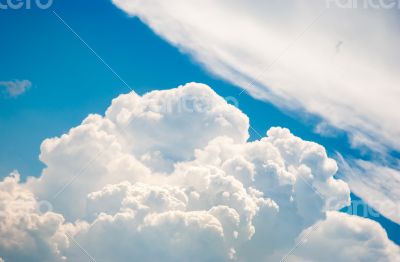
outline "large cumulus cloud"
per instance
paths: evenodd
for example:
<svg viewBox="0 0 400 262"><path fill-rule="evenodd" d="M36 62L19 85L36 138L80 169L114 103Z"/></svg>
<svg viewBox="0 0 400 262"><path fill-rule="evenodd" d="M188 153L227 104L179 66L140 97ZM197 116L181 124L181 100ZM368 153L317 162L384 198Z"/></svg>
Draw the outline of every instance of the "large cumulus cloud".
<svg viewBox="0 0 400 262"><path fill-rule="evenodd" d="M283 128L271 128L263 139L248 143L249 120L242 112L227 103L206 85L191 83L172 90L152 92L143 96L132 93L120 96L113 101L104 116L90 115L79 125L60 137L45 140L42 145L40 158L47 165L41 176L21 183L18 174L14 173L0 182L0 255L6 261L81 261L85 259L103 261L264 261L282 259L305 233L310 237L309 243L287 258L308 261L317 261L326 254L337 252L351 253L355 247L353 261L364 259L367 253L370 260L395 261L400 249L388 239L383 229L376 222L341 214L336 211L349 204L349 189L346 183L334 178L337 171L336 162L328 157L323 147L315 143L302 140Z"/></svg>
<svg viewBox="0 0 400 262"><path fill-rule="evenodd" d="M400 223L400 215L384 211L386 203L393 200L400 202L395 185L388 182L386 168L392 169L391 175L400 177L398 157L392 155L390 151L400 151L399 92L400 77L396 69L400 67L398 47L400 43L399 24L399 1L336 0L314 1L292 0L249 0L245 1L231 0L185 0L113 0L116 6L131 16L136 16L160 36L192 57L212 73L242 88L255 98L271 102L281 108L295 112L309 113L323 120L314 129L323 134L335 133L337 129L347 132L353 147L372 152L376 156L366 158L385 174L366 172L360 173L358 164L351 167L355 169L352 175L342 174L352 189L370 205L393 221ZM374 180L373 187L368 183L354 183L361 180ZM384 189L383 193L376 193L375 186ZM369 201L372 196L383 201Z"/></svg>

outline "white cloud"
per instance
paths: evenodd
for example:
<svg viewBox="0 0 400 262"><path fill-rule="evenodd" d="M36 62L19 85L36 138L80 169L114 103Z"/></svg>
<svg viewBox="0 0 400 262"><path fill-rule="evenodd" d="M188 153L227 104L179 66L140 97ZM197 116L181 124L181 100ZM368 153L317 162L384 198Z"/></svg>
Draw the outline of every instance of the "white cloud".
<svg viewBox="0 0 400 262"><path fill-rule="evenodd" d="M59 261L54 259L59 257L59 248L65 244L65 239L62 239L60 228L64 221L63 216L49 211L45 214L40 214L38 202L33 194L27 189L19 183L19 174L15 172L0 182L0 255L7 261Z"/></svg>
<svg viewBox="0 0 400 262"><path fill-rule="evenodd" d="M0 90L3 89L2 92L11 97L16 97L24 93L29 89L31 88L32 84L29 80L17 80L13 81L0 81Z"/></svg>
<svg viewBox="0 0 400 262"><path fill-rule="evenodd" d="M366 202L377 210L386 217L399 224L400 224L400 207L399 203L400 195L400 173L398 170L380 165L375 164L371 162L360 160L347 160L347 161L340 156L340 162L342 170L342 178L348 183L352 185L352 190L356 195L363 196Z"/></svg>
<svg viewBox="0 0 400 262"><path fill-rule="evenodd" d="M133 181L145 181L152 171L163 172L171 172L176 162L193 159L194 149L204 147L210 140L219 136L230 136L237 144L247 141L249 121L247 117L234 107L229 105L207 86L193 83L183 87L166 92L160 91L151 92L141 97L133 93L122 95L113 100L104 117L97 115L90 115L78 127L71 129L69 133L57 138L47 139L42 143L40 158L47 167L39 181L32 184L34 191L41 197L47 199L59 194L54 201L55 208L60 207L67 213L67 217L80 217L85 211L85 201L71 202L69 196L74 194L77 199L84 199L86 194L98 189L112 182ZM81 182L74 182L59 193L71 180L77 180ZM81 172L85 172L85 177L81 177Z"/></svg>
<svg viewBox="0 0 400 262"><path fill-rule="evenodd" d="M398 247L391 242L387 240L387 233L377 223L367 219L336 212L328 212L326 220L319 222L313 227L306 230L300 235L298 241L303 240L304 243L296 250L295 255L291 256L287 261L324 261L328 262L341 261L397 261L399 258ZM347 248L351 245L351 249ZM347 237L343 237L345 234Z"/></svg>
<svg viewBox="0 0 400 262"><path fill-rule="evenodd" d="M317 242L308 247L312 252L293 253L304 260L319 261L318 245L326 245L327 252L350 252L355 246L361 253L355 253L354 258L379 253L381 261L392 261L400 255L399 248L388 240L380 226L374 222L337 214L337 210L349 204L349 189L346 183L333 177L337 170L336 162L328 157L323 146L302 140L283 128L271 128L261 140L248 143L248 118L240 111L226 102L205 85L191 83L176 89L154 92L141 96L132 93L116 98L104 116L90 115L79 125L60 137L44 140L40 156L46 166L40 178L29 178L26 183L21 183L16 173L0 181L0 252L5 261L81 261L89 256L102 261L188 261L266 261L283 257L295 244L296 239L317 222L322 229L316 233ZM338 231L332 239L322 239L326 231L343 225L350 225L351 231ZM195 110L180 109L181 101L192 101L194 93L197 99ZM42 212L41 203L52 203L50 212ZM161 106L165 102L169 103L171 110ZM374 245L377 238L382 245ZM70 183L70 177L77 177Z"/></svg>
<svg viewBox="0 0 400 262"><path fill-rule="evenodd" d="M343 8L346 1L309 1L295 0L265 1L253 0L249 1L213 0L196 1L128 0L113 0L114 4L131 15L138 17L159 35L184 52L188 53L212 73L245 89L256 98L269 101L282 108L298 112L307 112L322 118L324 122L320 123L315 130L329 136L334 128L345 131L350 135L352 146L367 149L384 155L391 150L400 150L400 127L399 123L400 77L396 69L400 67L399 60L400 32L397 26L399 19L397 5L389 9L387 4L375 9L373 3L364 8L361 4L356 8ZM367 199L374 189L365 187L360 197ZM357 190L352 178L348 180L353 190ZM392 186L386 182L385 187ZM380 205L373 205L378 209ZM357 1L365 3L369 1ZM398 170L396 176L400 176Z"/></svg>
<svg viewBox="0 0 400 262"><path fill-rule="evenodd" d="M362 137L369 142L377 142L399 149L400 126L394 124L399 120L397 112L400 95L397 87L400 80L395 68L399 65L396 59L399 44L398 29L389 23L396 18L397 10L357 9L343 9L324 1L317 1L305 4L301 1L210 1L199 1L121 0L114 0L115 4L128 13L137 16L157 33L186 52L191 54L212 72L246 89L256 97L269 100L283 107L300 107L309 112L323 117L329 124L348 131L355 137ZM251 87L247 80L255 80L259 85ZM309 28L300 38L296 39L296 35ZM336 47L340 41L341 45L339 54Z"/></svg>

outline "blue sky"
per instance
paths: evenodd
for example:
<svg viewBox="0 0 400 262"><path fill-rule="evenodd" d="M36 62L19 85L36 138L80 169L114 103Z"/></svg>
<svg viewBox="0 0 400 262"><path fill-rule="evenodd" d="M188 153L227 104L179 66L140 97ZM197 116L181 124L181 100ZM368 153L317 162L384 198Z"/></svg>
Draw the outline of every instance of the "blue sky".
<svg viewBox="0 0 400 262"><path fill-rule="evenodd" d="M11 25L1 29L7 40L1 42L3 50L8 50L2 55L1 74L2 80L19 79L29 79L34 87L23 95L17 98L2 99L1 108L2 134L5 149L1 156L1 170L3 174L12 171L16 165L23 174L36 175L40 172L41 168L37 159L40 144L45 138L60 135L77 124L90 113L101 113L110 103L111 99L122 93L131 91L50 11L55 10L137 93L141 94L156 89L166 89L190 82L198 82L210 84L223 97L232 96L238 100L240 108L249 115L254 128L263 135L269 126L286 126L305 139L316 141L341 152L351 152L344 136L337 139L322 138L312 132L313 119L309 119L309 126L282 112L272 105L252 99L245 91L240 95L241 89L213 77L176 49L159 38L136 18L129 18L108 1L99 1L95 9L88 3L83 4L76 1L56 1L51 10L12 10L4 12L0 19ZM12 138L18 136L17 147ZM253 131L252 138L258 138ZM25 130L30 130L28 136Z"/></svg>
<svg viewBox="0 0 400 262"><path fill-rule="evenodd" d="M0 15L1 31L3 38L0 44L2 52L0 67L0 81L23 79L31 81L33 87L22 95L14 98L0 97L0 173L2 178L15 169L19 170L23 177L40 175L43 166L38 158L41 142L46 138L57 136L67 132L70 128L77 125L90 113L103 113L112 99L120 94L129 92L128 88L54 15L53 10L63 18L110 66L127 83L138 93L142 94L155 89L168 89L189 82L199 82L209 84L220 96L237 98L239 108L249 116L253 128L262 135L270 126L280 126L289 128L294 134L304 139L317 142L325 146L331 155L338 150L343 156L361 157L360 152L350 148L346 133L339 133L333 138L323 137L312 131L318 119L304 115L303 119L283 112L272 104L254 99L245 92L239 95L241 89L213 76L187 56L160 38L136 18L130 18L108 0L93 1L56 1L50 10L33 9L29 10L2 10ZM384 226L392 240L400 244L400 229L398 225L383 217L375 218ZM252 139L257 139L258 135L253 131L251 135Z"/></svg>

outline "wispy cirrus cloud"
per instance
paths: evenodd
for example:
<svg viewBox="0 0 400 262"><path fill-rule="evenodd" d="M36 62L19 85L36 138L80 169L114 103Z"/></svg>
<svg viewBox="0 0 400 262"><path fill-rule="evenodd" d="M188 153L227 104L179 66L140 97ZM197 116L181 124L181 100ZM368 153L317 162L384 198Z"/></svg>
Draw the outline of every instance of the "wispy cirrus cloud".
<svg viewBox="0 0 400 262"><path fill-rule="evenodd" d="M32 86L32 83L28 80L15 80L11 81L0 81L0 88L1 92L7 96L12 97L16 97L21 95L28 91Z"/></svg>
<svg viewBox="0 0 400 262"><path fill-rule="evenodd" d="M115 4L127 13L138 17L158 34L183 51L190 54L211 72L243 88L256 98L267 100L285 109L300 109L304 112L317 115L330 125L348 132L355 146L364 145L371 147L388 147L400 150L399 104L400 94L399 86L400 78L396 70L400 65L398 48L400 44L399 29L394 24L399 18L399 10L356 8L344 8L333 1L313 1L305 3L301 0L263 1L254 0L248 1L206 1L114 0Z"/></svg>
<svg viewBox="0 0 400 262"><path fill-rule="evenodd" d="M356 159L345 159L339 154L337 158L341 169L340 175L342 175L346 182L352 185L352 191L359 196L363 196L364 200L386 217L399 224L400 224L400 207L399 203L400 195L400 178L398 169L400 164L400 162L396 163L397 167L392 168L378 163Z"/></svg>

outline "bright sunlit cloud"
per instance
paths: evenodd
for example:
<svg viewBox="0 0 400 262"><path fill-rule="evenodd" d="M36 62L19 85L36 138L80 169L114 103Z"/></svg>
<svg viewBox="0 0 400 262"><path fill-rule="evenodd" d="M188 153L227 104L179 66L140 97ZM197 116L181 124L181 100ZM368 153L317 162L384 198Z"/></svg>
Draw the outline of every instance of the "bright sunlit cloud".
<svg viewBox="0 0 400 262"><path fill-rule="evenodd" d="M367 258L373 261L394 261L400 254L400 248L390 241L380 225L370 220L340 213L339 209L349 204L349 187L344 181L334 178L337 171L337 163L327 155L323 146L297 138L288 129L277 127L271 128L262 139L248 143L249 118L239 110L229 104L206 85L191 83L175 89L153 92L140 96L132 92L115 98L104 116L91 114L79 125L60 137L46 139L41 146L40 158L46 166L41 176L21 183L18 172L14 172L0 182L0 254L5 261L82 261L82 257L94 261L181 261L247 261L279 261L284 258L288 261L337 261L332 254L341 254L340 261L361 261ZM306 245L297 245L306 240Z"/></svg>
<svg viewBox="0 0 400 262"><path fill-rule="evenodd" d="M244 89L256 98L269 101L284 109L317 116L323 120L315 130L323 135L330 134L325 131L333 128L346 131L353 147L367 149L382 158L392 158L387 153L393 150L400 151L400 105L400 76L398 72L400 57L398 50L400 45L399 22L400 8L395 4L389 4L384 1L308 1L306 5L302 0L261 1L257 0L246 1L210 0L201 1L121 0L112 0L116 5L130 15L138 17L159 35L184 52L189 54L212 73ZM350 177L343 176L352 188L353 181L367 179L373 175L378 187L389 188L394 186L376 174L369 173L365 178L363 173L354 172ZM368 183L363 183L363 189L357 184L357 190L362 198L367 199L373 192L373 188L369 188ZM400 173L397 167L393 167L393 176L400 177ZM400 222L400 215L390 215L390 219ZM374 165L382 165L382 163L370 163ZM353 6L348 2L359 3Z"/></svg>

